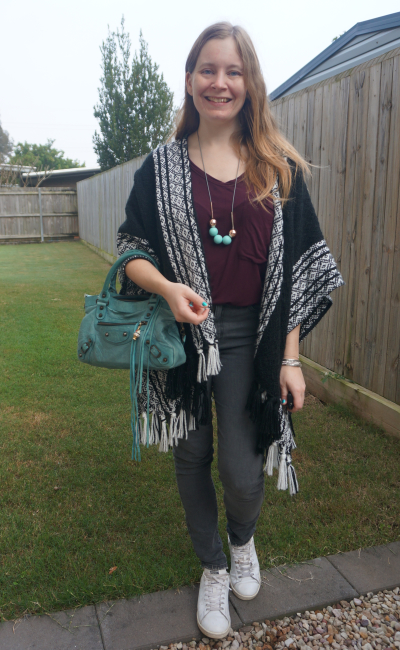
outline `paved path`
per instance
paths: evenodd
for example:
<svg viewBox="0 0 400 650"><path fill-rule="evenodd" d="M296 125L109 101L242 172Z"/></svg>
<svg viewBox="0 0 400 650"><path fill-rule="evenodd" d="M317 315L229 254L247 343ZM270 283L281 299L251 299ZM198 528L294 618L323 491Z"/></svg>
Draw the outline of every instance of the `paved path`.
<svg viewBox="0 0 400 650"><path fill-rule="evenodd" d="M15 622L0 623L0 650L145 650L176 641L186 641L202 638L195 621L198 585L177 590L162 591L127 600L123 599L47 615L25 617ZM252 601L242 601L231 595L230 599L232 623L232 628L236 629L259 620L281 618L286 615L321 608L333 603L384 589L392 589L400 585L400 541L390 544L316 559L290 567L284 566L263 572L263 585L257 598Z"/></svg>

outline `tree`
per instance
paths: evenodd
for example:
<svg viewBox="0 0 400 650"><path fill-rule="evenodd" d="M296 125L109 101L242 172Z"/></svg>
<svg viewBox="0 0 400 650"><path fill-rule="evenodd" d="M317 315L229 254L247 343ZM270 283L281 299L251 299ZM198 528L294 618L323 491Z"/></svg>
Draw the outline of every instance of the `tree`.
<svg viewBox="0 0 400 650"><path fill-rule="evenodd" d="M0 163L4 163L11 152L12 151L13 143L7 131L3 130L0 121Z"/></svg>
<svg viewBox="0 0 400 650"><path fill-rule="evenodd" d="M47 143L41 145L25 143L20 142L14 147L13 154L10 159L11 164L21 165L33 167L37 170L49 170L75 168L84 167L86 163L80 164L79 160L74 160L64 157L64 151L53 148L54 139L48 139Z"/></svg>
<svg viewBox="0 0 400 650"><path fill-rule="evenodd" d="M111 32L100 48L102 55L102 76L100 80L99 102L94 108L94 115L99 121L100 134L96 131L93 138L94 148L102 170L108 169L149 152L165 141L171 132L175 113L173 105L173 95L163 77L158 71L159 66L153 62L148 52L148 47L140 30L140 54L135 53L130 64L131 43L129 34L124 31L124 17L121 18L121 31Z"/></svg>

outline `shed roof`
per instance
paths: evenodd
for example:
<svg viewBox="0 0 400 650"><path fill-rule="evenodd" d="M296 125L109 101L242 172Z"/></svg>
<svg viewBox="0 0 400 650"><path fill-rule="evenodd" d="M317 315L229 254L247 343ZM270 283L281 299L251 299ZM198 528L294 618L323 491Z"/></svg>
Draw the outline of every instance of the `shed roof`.
<svg viewBox="0 0 400 650"><path fill-rule="evenodd" d="M340 37L269 95L269 99L273 100L319 82L334 75L356 66L368 60L376 57L400 46L400 12L395 13L358 23Z"/></svg>
<svg viewBox="0 0 400 650"><path fill-rule="evenodd" d="M63 169L48 171L31 171L22 174L23 178L39 178L43 176L50 177L56 176L60 178L61 177L71 178L79 176L83 178L92 176L96 174L100 173L101 169L100 167L89 168L85 167L79 167L77 168Z"/></svg>

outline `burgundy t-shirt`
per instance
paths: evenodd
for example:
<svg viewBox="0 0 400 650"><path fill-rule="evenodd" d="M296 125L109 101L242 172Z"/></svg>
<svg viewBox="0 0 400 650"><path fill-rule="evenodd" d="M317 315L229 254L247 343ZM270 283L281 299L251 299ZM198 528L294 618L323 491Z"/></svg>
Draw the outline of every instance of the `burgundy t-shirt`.
<svg viewBox="0 0 400 650"><path fill-rule="evenodd" d="M234 206L234 223L237 234L230 245L215 244L213 238L209 233L211 216L210 201L204 171L191 162L191 170L193 199L210 279L212 300L213 304L229 304L237 306L247 306L259 303L261 299L273 223L274 213L272 200L268 199L266 211L260 204L250 202L243 175L238 177ZM224 183L207 174L212 201L214 217L217 221L217 228L220 235L228 235L231 228L231 210L235 179Z"/></svg>

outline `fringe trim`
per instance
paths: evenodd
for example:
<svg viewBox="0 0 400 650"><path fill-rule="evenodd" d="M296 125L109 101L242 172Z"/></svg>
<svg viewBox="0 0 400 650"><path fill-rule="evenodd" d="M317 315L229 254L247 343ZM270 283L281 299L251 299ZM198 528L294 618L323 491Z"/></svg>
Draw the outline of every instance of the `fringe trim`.
<svg viewBox="0 0 400 650"><path fill-rule="evenodd" d="M278 475L277 490L289 490L290 495L296 494L300 491L295 470L292 464L291 452L296 446L294 439L294 430L290 412L282 406L279 399L266 393L254 382L249 394L246 407L250 412L250 417L258 426L257 450L260 454L267 452L264 470L268 476L273 476L273 469L278 469Z"/></svg>

